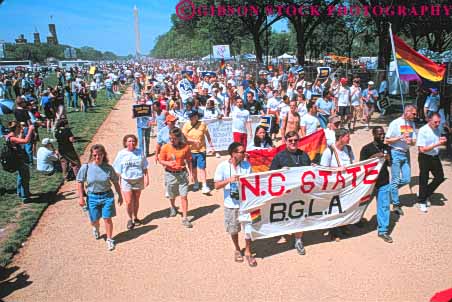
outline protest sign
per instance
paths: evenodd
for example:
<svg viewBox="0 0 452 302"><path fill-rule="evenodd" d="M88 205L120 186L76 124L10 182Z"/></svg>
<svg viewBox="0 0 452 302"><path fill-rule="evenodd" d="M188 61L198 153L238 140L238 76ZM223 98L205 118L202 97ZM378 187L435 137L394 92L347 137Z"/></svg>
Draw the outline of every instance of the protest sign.
<svg viewBox="0 0 452 302"><path fill-rule="evenodd" d="M229 45L214 45L213 48L213 58L218 59L229 59L230 57L230 50Z"/></svg>
<svg viewBox="0 0 452 302"><path fill-rule="evenodd" d="M264 116L261 116L260 123L260 125L264 127L267 133L270 133L271 129L272 120L272 116L268 115Z"/></svg>
<svg viewBox="0 0 452 302"><path fill-rule="evenodd" d="M318 73L317 77L320 79L325 79L330 75L331 69L330 67L317 67L317 73Z"/></svg>
<svg viewBox="0 0 452 302"><path fill-rule="evenodd" d="M141 117L146 116L151 116L152 114L152 106L147 104L136 104L132 106L133 114L133 118Z"/></svg>
<svg viewBox="0 0 452 302"><path fill-rule="evenodd" d="M233 142L232 127L232 118L227 117L220 119L208 119L202 120L207 126L214 146L216 151L224 151L228 149L229 145ZM253 138L255 129L260 123L262 117L255 115L250 116L252 133ZM247 143L252 144L252 140Z"/></svg>
<svg viewBox="0 0 452 302"><path fill-rule="evenodd" d="M336 168L317 166L310 166L284 169L252 174L240 178L240 221L245 224L245 232L250 234L253 240L305 231L330 228L355 223L361 219L371 198L378 175L384 161L383 159L375 158L348 166L342 171Z"/></svg>
<svg viewBox="0 0 452 302"><path fill-rule="evenodd" d="M92 75L94 75L96 72L96 66L91 66L89 70L89 74Z"/></svg>

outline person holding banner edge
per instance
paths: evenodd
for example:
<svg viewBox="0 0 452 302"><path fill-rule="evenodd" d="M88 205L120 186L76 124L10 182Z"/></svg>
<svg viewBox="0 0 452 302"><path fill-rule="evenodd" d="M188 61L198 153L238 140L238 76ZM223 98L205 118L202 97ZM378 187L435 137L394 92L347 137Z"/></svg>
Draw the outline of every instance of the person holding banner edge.
<svg viewBox="0 0 452 302"><path fill-rule="evenodd" d="M248 161L244 161L245 155L245 147L240 143L234 142L229 145L228 150L231 159L222 162L217 166L214 177L215 187L216 190L224 189L224 220L226 232L230 234L235 247L234 258L235 262L244 262L238 238L238 234L241 230L241 225L239 221L239 210L240 206L239 193L239 187L238 183L240 175L247 175L252 173L250 164ZM257 263L251 252L251 239L249 234L245 233L245 257L250 267L256 267Z"/></svg>
<svg viewBox="0 0 452 302"><path fill-rule="evenodd" d="M377 126L372 129L372 133L374 138L373 142L366 145L360 150L360 161L366 160L370 158L381 157L385 157L385 161L381 169L376 182L375 190L375 194L377 202L377 212L378 236L388 243L392 243L394 241L388 233L390 221L390 182L388 166L391 165L390 150L389 146L384 143L384 139L385 133L383 127Z"/></svg>
<svg viewBox="0 0 452 302"><path fill-rule="evenodd" d="M286 149L278 153L273 159L270 166L270 170L276 170L281 169L285 167L296 167L309 166L311 165L311 161L308 155L304 152L298 148L298 144L300 137L297 131L290 131L285 134ZM298 232L294 234L295 239L295 243L294 247L300 255L305 255L306 253L302 239L303 235L303 232Z"/></svg>

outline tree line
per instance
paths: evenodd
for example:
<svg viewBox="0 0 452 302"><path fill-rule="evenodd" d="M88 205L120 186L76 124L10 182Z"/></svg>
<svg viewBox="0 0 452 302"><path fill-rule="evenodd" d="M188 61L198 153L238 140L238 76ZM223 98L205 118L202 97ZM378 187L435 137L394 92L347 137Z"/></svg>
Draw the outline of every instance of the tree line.
<svg viewBox="0 0 452 302"><path fill-rule="evenodd" d="M5 43L5 60L30 60L34 63L45 63L47 58L54 58L58 60L65 60L64 51L67 48L72 47L67 45L51 45L46 43L42 43L39 45L29 43L25 44L21 44ZM95 49L92 47L85 46L80 48L75 48L76 52L76 58L78 59L95 61L106 60L117 60L123 58L110 51L103 52Z"/></svg>
<svg viewBox="0 0 452 302"><path fill-rule="evenodd" d="M258 62L263 63L266 55L280 55L285 52L295 54L300 64L304 65L306 59L317 59L329 53L351 57L364 56L378 56L380 69L388 65L391 53L391 47L389 33L389 24L392 24L392 31L406 40L416 49L427 48L434 51L441 52L452 48L452 16L441 15L432 17L428 13L423 16L380 15L372 14L366 17L362 14L355 16L329 16L327 12L329 6L385 6L396 5L410 7L415 6L450 5L449 0L328 0L231 0L226 3L232 6L253 6L259 9L258 15L220 17L216 16L194 16L190 21L182 20L175 15L171 15L172 27L168 32L158 37L150 55L159 58L197 58L207 55L211 52L211 45L222 44L230 45L232 55L250 52L255 54ZM280 15L267 15L264 7L277 5L316 6L321 15L288 15L285 11ZM288 23L288 33L272 31L272 25L282 20ZM194 0L194 6L218 4L226 1Z"/></svg>

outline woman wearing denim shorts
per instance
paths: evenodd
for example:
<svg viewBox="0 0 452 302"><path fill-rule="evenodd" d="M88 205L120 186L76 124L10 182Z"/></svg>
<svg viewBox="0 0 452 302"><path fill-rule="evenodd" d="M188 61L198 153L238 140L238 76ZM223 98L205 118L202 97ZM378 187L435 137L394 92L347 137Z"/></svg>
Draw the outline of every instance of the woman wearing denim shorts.
<svg viewBox="0 0 452 302"><path fill-rule="evenodd" d="M136 148L138 141L137 136L130 134L123 137L123 144L125 148L118 153L114 162L113 166L117 174L120 175L120 180L121 190L127 206L127 214L129 218L127 225L127 229L132 229L137 225L141 225L142 221L138 219L139 201L142 190L149 185L148 164L147 160L140 149Z"/></svg>
<svg viewBox="0 0 452 302"><path fill-rule="evenodd" d="M104 221L107 239L107 247L110 251L115 248L115 244L112 238L113 228L112 217L116 216L114 200L114 195L111 189L112 182L118 195L118 204L122 205L122 197L120 193L120 187L118 182L118 178L112 166L108 164L108 160L104 145L96 144L91 147L90 152L89 162L81 167L76 178L79 197L79 205L83 207L87 205L95 239L99 239L100 235L99 230L99 221L102 216ZM84 184L86 181L86 192L87 198L85 202L84 194Z"/></svg>

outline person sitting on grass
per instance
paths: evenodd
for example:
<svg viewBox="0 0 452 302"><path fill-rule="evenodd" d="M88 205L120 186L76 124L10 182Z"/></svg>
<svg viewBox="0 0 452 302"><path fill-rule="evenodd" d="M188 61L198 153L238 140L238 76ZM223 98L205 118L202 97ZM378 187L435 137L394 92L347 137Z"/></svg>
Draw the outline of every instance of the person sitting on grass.
<svg viewBox="0 0 452 302"><path fill-rule="evenodd" d="M37 171L45 175L49 176L54 174L58 170L58 166L61 168L59 164L59 160L58 153L54 148L55 147L51 144L57 141L52 139L46 138L42 139L42 146L38 149L37 154Z"/></svg>

